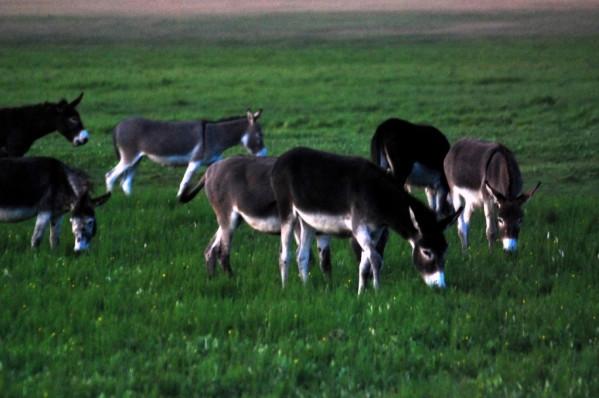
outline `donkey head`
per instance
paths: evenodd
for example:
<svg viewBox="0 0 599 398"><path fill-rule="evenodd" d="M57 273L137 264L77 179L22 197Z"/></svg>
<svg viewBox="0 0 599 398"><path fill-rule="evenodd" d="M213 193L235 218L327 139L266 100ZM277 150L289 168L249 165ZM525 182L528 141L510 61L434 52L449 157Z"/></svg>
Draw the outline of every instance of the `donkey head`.
<svg viewBox="0 0 599 398"><path fill-rule="evenodd" d="M76 99L69 103L63 99L56 105L56 129L68 140L73 143L73 145L77 146L85 144L89 139L89 134L84 127L79 114L76 108L80 102L83 96L82 92Z"/></svg>
<svg viewBox="0 0 599 398"><path fill-rule="evenodd" d="M241 144L251 153L256 156L267 156L267 149L264 145L262 129L258 120L262 112L262 108L253 114L248 108L247 113L247 128L243 134L241 140Z"/></svg>
<svg viewBox="0 0 599 398"><path fill-rule="evenodd" d="M521 207L531 198L541 185L540 181L531 191L520 195L514 199L509 199L489 185L485 180L485 186L489 194L497 206L498 210L497 215L498 237L502 240L503 248L506 252L514 252L517 248L517 241L524 214Z"/></svg>
<svg viewBox="0 0 599 398"><path fill-rule="evenodd" d="M96 232L96 227L95 208L105 203L110 197L111 193L109 192L96 198L91 198L87 191L82 195L81 195L73 207L70 220L75 241L74 250L76 252L80 252L89 248L92 238Z"/></svg>
<svg viewBox="0 0 599 398"><path fill-rule="evenodd" d="M430 287L434 287L445 288L445 282L444 270L445 260L445 253L448 246L443 233L446 227L455 222L463 210L463 207L456 212L438 221L436 219L433 213L427 214L420 213L417 218L411 206L409 212L416 234L409 240L412 246L412 256L413 262L424 281Z"/></svg>

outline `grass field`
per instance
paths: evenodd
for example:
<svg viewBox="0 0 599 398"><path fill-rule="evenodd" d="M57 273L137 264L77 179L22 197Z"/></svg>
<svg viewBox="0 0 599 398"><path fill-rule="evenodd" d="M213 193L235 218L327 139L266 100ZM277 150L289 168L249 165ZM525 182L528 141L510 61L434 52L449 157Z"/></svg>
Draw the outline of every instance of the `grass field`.
<svg viewBox="0 0 599 398"><path fill-rule="evenodd" d="M63 228L61 247L51 252L46 239L36 252L28 248L33 222L0 225L0 396L507 396L599 396L599 210L599 38L598 34L509 36L395 36L387 34L326 38L326 33L285 35L285 24L273 17L244 23L233 17L222 19L222 32L232 32L230 37L215 38L191 21L172 22L178 35L145 38L128 28L140 23L135 19L107 19L55 18L52 25L100 28L96 40L64 30L60 36L10 35L0 36L0 90L3 107L75 96L86 91L80 111L93 140L76 150L59 135L40 139L29 154L49 154L88 171L97 183L97 193L103 192L103 176L116 162L110 134L113 126L124 117L136 114L165 119L216 118L244 113L247 107L264 108L262 122L269 151L276 155L296 145L367 156L370 137L379 122L392 116L435 124L453 142L464 135L499 140L514 150L519 159L527 188L542 180L543 186L527 207L518 256L487 251L481 214L477 212L472 228L472 246L465 254L460 251L454 227L446 233L450 245L446 267L448 287L443 293L426 288L411 265L409 245L394 235L386 253L381 290L357 297L357 269L346 240L333 242L333 283L327 283L316 266L306 287L293 274L287 289L280 288L277 262L279 238L259 235L242 226L236 235L231 260L236 276L207 279L201 255L217 225L203 194L185 207L174 200L183 169L164 169L145 160L140 166L131 199L118 192L98 213L99 230L89 253L75 258L68 223ZM35 20L2 17L4 27ZM259 25L262 33L243 37L244 28ZM341 33L343 17L325 17ZM310 19L303 15L297 24L309 27ZM377 15L385 23L391 24L389 15ZM166 18L158 27L168 33Z"/></svg>

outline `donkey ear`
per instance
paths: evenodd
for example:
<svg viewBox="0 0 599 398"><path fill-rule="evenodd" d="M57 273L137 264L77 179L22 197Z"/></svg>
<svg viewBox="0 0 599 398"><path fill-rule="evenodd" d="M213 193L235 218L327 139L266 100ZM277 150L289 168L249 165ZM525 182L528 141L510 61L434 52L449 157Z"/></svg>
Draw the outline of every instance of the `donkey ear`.
<svg viewBox="0 0 599 398"><path fill-rule="evenodd" d="M67 101L63 98L57 104L57 108L56 106L57 111L61 113L65 111L69 105Z"/></svg>
<svg viewBox="0 0 599 398"><path fill-rule="evenodd" d="M259 111L253 113L253 117L255 121L256 120L260 117L263 110L261 109L257 110Z"/></svg>
<svg viewBox="0 0 599 398"><path fill-rule="evenodd" d="M416 219L416 217L411 207L409 207L409 212L412 223L414 227L417 231L419 235L422 235L422 231Z"/></svg>
<svg viewBox="0 0 599 398"><path fill-rule="evenodd" d="M80 208L86 199L87 198L89 198L87 191L83 194L78 196L75 202L68 205L68 210L66 207L65 210L68 211L73 211L78 208Z"/></svg>
<svg viewBox="0 0 599 398"><path fill-rule="evenodd" d="M255 120L254 119L254 115L248 107L246 114L247 119L250 124L253 124Z"/></svg>
<svg viewBox="0 0 599 398"><path fill-rule="evenodd" d="M535 193L537 191L541 184L541 182L538 182L536 186L528 192L520 195L517 199L520 203L520 205L522 205L528 201Z"/></svg>
<svg viewBox="0 0 599 398"><path fill-rule="evenodd" d="M91 201L94 207L97 207L103 205L111 196L111 192L110 192L105 193L105 194L95 198L92 198Z"/></svg>
<svg viewBox="0 0 599 398"><path fill-rule="evenodd" d="M437 223L441 226L442 230L446 229L449 226L456 222L456 221L463 211L464 210L464 206L462 205L457 211L441 220Z"/></svg>
<svg viewBox="0 0 599 398"><path fill-rule="evenodd" d="M69 104L70 106L74 108L78 106L78 105L82 99L84 94L82 91L79 96Z"/></svg>
<svg viewBox="0 0 599 398"><path fill-rule="evenodd" d="M491 187L487 181L485 179L485 186L488 192L494 200L498 206L502 206L501 205L505 200L505 196Z"/></svg>

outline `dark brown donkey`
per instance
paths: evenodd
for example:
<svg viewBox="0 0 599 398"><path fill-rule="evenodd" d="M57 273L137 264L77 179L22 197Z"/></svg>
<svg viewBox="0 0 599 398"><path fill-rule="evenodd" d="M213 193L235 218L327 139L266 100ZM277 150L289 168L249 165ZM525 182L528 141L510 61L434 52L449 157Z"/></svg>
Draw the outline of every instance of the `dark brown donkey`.
<svg viewBox="0 0 599 398"><path fill-rule="evenodd" d="M108 200L110 193L106 194L94 199L90 197L91 182L88 176L81 171L67 166L58 160L45 157L28 157L24 158L10 158L0 159L0 222L18 222L37 216L35 227L31 240L31 247L39 246L46 228L51 224L50 235L50 244L52 248L58 246L62 216L71 210L71 220L73 234L75 238L74 252L87 250L96 231L96 221L94 209Z"/></svg>
<svg viewBox="0 0 599 398"><path fill-rule="evenodd" d="M253 229L263 233L274 234L280 234L280 220L276 205L274 194L270 185L270 174L276 158L268 157L248 157L236 156L218 162L210 166L197 184L191 188L184 190L179 199L183 203L189 202L203 187L215 214L219 227L205 250L206 267L209 275L213 275L217 256L224 271L232 275L229 258L233 233L243 220ZM326 236L319 236L317 240L321 267L324 273L330 276L330 251L329 246L330 238Z"/></svg>
<svg viewBox="0 0 599 398"><path fill-rule="evenodd" d="M142 118L130 118L119 123L115 128L113 138L116 152L119 162L105 177L107 190L111 192L117 180L121 179L121 186L126 195L130 195L136 167L141 159L145 156L162 165L169 166L187 166L186 171L180 184L177 196L181 195L195 172L202 166L206 166L220 159L224 150L239 144L256 156L265 156L267 151L263 141L263 133L258 119L261 114L261 110L255 113L248 110L246 115L214 121L167 122L150 120Z"/></svg>
<svg viewBox="0 0 599 398"><path fill-rule="evenodd" d="M464 249L468 246L468 232L471 216L475 208L483 207L486 221L486 234L490 249L498 235L502 241L504 250L511 253L517 249L517 241L523 217L522 207L533 195L540 186L540 181L531 191L522 194L522 177L516 160L512 152L504 146L498 143L472 139L462 139L453 145L447 155L444 162L445 173L449 184L454 208L462 206L462 200L465 204L465 208L458 222L458 233ZM499 234L496 233L499 226Z"/></svg>
<svg viewBox="0 0 599 398"><path fill-rule="evenodd" d="M291 253L290 245L295 225L298 221L301 227L300 242L297 259L301 277L305 281L308 276L308 264L310 241L316 232L333 235L351 236L357 240L363 250L360 264L358 293L362 293L367 276L372 272L374 288L378 288L382 258L375 248L383 229L389 227L411 243L413 263L428 286L445 287L444 268L444 258L447 246L442 230L460 215L461 210L438 222L435 213L422 203L404 191L390 175L368 160L357 157L342 156L306 148L295 148L280 156L273 166L271 180L281 220L281 241L280 270L283 287L286 282Z"/></svg>
<svg viewBox="0 0 599 398"><path fill-rule="evenodd" d="M89 134L84 127L79 114L76 109L83 96L82 92L76 99L69 103L64 99L57 103L45 103L14 108L6 108L0 109L0 157L18 157L23 156L37 139L56 131L60 132L66 139L76 146L85 144L89 138Z"/></svg>

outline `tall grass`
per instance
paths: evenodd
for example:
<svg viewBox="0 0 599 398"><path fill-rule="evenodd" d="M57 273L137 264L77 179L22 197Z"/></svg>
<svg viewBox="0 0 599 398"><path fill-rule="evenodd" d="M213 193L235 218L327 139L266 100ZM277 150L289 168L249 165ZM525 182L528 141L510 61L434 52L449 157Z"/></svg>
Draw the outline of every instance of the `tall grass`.
<svg viewBox="0 0 599 398"><path fill-rule="evenodd" d="M293 273L285 291L280 286L277 263L279 238L256 234L245 225L235 234L231 261L236 276L207 278L202 253L217 225L203 195L187 205L179 205L174 198L183 170L162 168L144 160L140 166L131 199L119 192L97 212L99 229L88 254L72 255L72 238L66 221L59 249L51 251L46 240L38 251L28 249L34 221L0 225L0 396L358 396L598 396L599 281L599 214L596 208L599 142L596 69L599 61L595 36L576 40L555 38L431 41L376 38L355 42L249 43L89 43L5 44L1 50L0 79L3 105L14 105L86 93L80 111L93 140L76 150L60 136L38 140L30 154L49 154L90 171L97 183L97 192L103 192L103 174L116 163L109 132L121 118L134 114L166 119L216 118L245 112L247 106L265 108L262 121L270 151L276 155L297 144L366 156L370 136L379 122L391 116L433 123L453 140L466 135L500 140L513 149L521 163L527 187L540 179L544 185L528 205L518 256L487 250L481 213L474 215L471 248L462 253L453 227L446 232L450 245L447 261L447 290L440 292L426 288L410 263L410 245L393 235L386 253L381 290L357 297L357 266L346 241L337 239L333 245L333 280L328 283L315 266L305 287Z"/></svg>

